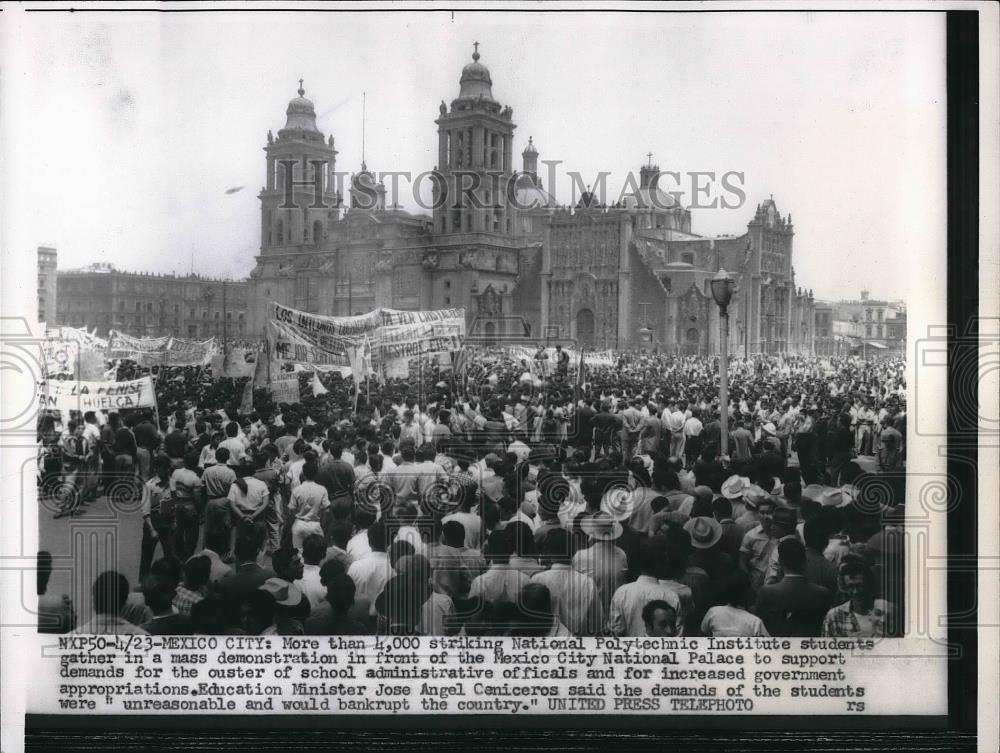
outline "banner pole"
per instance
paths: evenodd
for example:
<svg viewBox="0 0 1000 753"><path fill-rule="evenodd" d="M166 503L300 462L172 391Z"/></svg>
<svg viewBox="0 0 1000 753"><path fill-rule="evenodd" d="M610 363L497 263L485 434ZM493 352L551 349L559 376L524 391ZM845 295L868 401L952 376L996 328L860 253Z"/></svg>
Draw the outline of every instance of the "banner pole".
<svg viewBox="0 0 1000 753"><path fill-rule="evenodd" d="M154 413L157 431L160 431L160 416L158 408L157 381L157 375L150 374L153 387Z"/></svg>

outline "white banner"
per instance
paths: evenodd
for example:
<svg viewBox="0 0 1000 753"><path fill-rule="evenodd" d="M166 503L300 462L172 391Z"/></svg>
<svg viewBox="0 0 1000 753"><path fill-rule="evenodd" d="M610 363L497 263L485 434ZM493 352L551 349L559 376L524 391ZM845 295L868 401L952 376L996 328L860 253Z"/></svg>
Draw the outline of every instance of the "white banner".
<svg viewBox="0 0 1000 753"><path fill-rule="evenodd" d="M300 394L298 376L297 372L274 374L269 388L272 395L272 399L275 404L285 403L292 404L296 404L300 402Z"/></svg>
<svg viewBox="0 0 1000 753"><path fill-rule="evenodd" d="M38 384L38 393L39 407L43 410L58 410L62 412L77 410L83 413L98 410L108 412L145 407L155 407L156 401L152 377L146 377L141 379L121 382L98 382L67 380L40 380Z"/></svg>
<svg viewBox="0 0 1000 753"><path fill-rule="evenodd" d="M381 361L460 349L465 332L465 310L461 308L420 311L404 311L389 309L379 309L364 315L353 317L322 316L299 311L271 302L270 307L270 331L275 347L275 359L281 360L333 365L348 365L347 353L348 347L359 347L366 338L370 344L374 357Z"/></svg>
<svg viewBox="0 0 1000 753"><path fill-rule="evenodd" d="M75 375L81 347L77 341L70 339L60 339L49 336L41 345L45 375L50 376L62 375L71 376Z"/></svg>

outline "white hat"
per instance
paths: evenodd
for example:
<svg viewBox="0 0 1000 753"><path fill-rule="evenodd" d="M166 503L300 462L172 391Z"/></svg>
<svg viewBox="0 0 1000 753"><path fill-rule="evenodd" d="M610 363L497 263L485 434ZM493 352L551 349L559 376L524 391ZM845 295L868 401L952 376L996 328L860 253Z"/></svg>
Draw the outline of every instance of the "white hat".
<svg viewBox="0 0 1000 753"><path fill-rule="evenodd" d="M268 578L258 589L266 591L272 595L278 605L289 606L297 606L302 600L303 594L300 588L295 584L276 577Z"/></svg>
<svg viewBox="0 0 1000 753"><path fill-rule="evenodd" d="M715 545L721 538L723 533L721 524L713 518L700 516L692 518L684 524L684 529L690 535L692 547L702 549L708 549Z"/></svg>
<svg viewBox="0 0 1000 753"><path fill-rule="evenodd" d="M605 541L616 540L622 535L623 531L621 524L606 512L601 511L592 516L584 518L581 522L581 528L590 538L601 541Z"/></svg>
<svg viewBox="0 0 1000 753"><path fill-rule="evenodd" d="M721 489L722 495L728 499L738 499L742 497L745 491L749 486L748 480L736 475L732 475L722 484Z"/></svg>

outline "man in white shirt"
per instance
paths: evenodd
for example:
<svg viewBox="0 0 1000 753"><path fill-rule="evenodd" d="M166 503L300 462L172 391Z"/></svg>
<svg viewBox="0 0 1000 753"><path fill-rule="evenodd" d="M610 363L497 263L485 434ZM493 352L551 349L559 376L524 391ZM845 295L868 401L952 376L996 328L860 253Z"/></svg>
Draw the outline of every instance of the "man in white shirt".
<svg viewBox="0 0 1000 753"><path fill-rule="evenodd" d="M581 526L592 542L590 547L577 552L572 559L573 569L590 577L595 585L603 613L607 612L613 595L625 578L627 569L627 557L625 552L614 543L623 533L622 525L605 512L601 512L591 517L584 518Z"/></svg>
<svg viewBox="0 0 1000 753"><path fill-rule="evenodd" d="M302 546L302 555L304 564L302 578L294 582L300 587L313 610L322 604L326 597L326 588L322 583L320 577L320 567L327 554L326 542L321 534L311 534L304 539Z"/></svg>
<svg viewBox="0 0 1000 753"><path fill-rule="evenodd" d="M679 621L681 612L680 601L675 591L658 580L663 558L660 543L655 539L651 538L640 541L638 556L638 564L641 573L635 582L626 584L618 588L611 600L607 624L607 632L616 636L640 637L646 634L642 614L643 610L650 601L661 600L667 603L675 610ZM676 634L682 635L683 625L678 622Z"/></svg>
<svg viewBox="0 0 1000 753"><path fill-rule="evenodd" d="M347 573L355 583L357 597L366 599L371 603L370 613L373 617L376 613L375 604L377 598L384 588L389 579L395 574L386 553L387 543L387 532L384 524L378 523L369 527L367 533L368 541L371 551L353 562Z"/></svg>
<svg viewBox="0 0 1000 753"><path fill-rule="evenodd" d="M226 426L225 430L227 438L220 443L219 447L225 447L229 452L229 459L226 463L231 467L237 467L241 464L246 453L244 442L238 437L239 429L239 425L235 422L229 422Z"/></svg>
<svg viewBox="0 0 1000 753"><path fill-rule="evenodd" d="M485 555L490 565L489 569L472 581L469 592L469 598L481 597L486 602L495 604L501 601L517 602L522 587L531 582L529 577L521 571L513 568L509 565L510 547L507 537L503 531L493 531L488 539Z"/></svg>
<svg viewBox="0 0 1000 753"><path fill-rule="evenodd" d="M568 561L570 541L566 529L557 528L548 532L543 543L543 557L551 560L550 568L532 576L532 582L544 584L550 592L553 612L573 635L594 635L601 629L603 621L603 610L593 579L589 576L572 569Z"/></svg>

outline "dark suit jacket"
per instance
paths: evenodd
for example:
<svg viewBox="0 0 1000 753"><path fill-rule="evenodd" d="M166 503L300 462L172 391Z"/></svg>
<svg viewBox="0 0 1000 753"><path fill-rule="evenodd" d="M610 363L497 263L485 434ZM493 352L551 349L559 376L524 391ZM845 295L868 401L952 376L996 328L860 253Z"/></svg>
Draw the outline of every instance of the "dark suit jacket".
<svg viewBox="0 0 1000 753"><path fill-rule="evenodd" d="M762 587L758 593L756 604L754 611L763 621L769 633L773 636L808 637L820 635L822 624L831 601L831 595L828 589L807 581L804 576L786 575L783 580L775 584Z"/></svg>
<svg viewBox="0 0 1000 753"><path fill-rule="evenodd" d="M240 618L240 607L253 591L260 587L269 578L274 577L274 572L269 568L262 568L254 563L245 563L236 568L235 572L221 579L214 587L223 602L226 617L231 625L238 625Z"/></svg>

